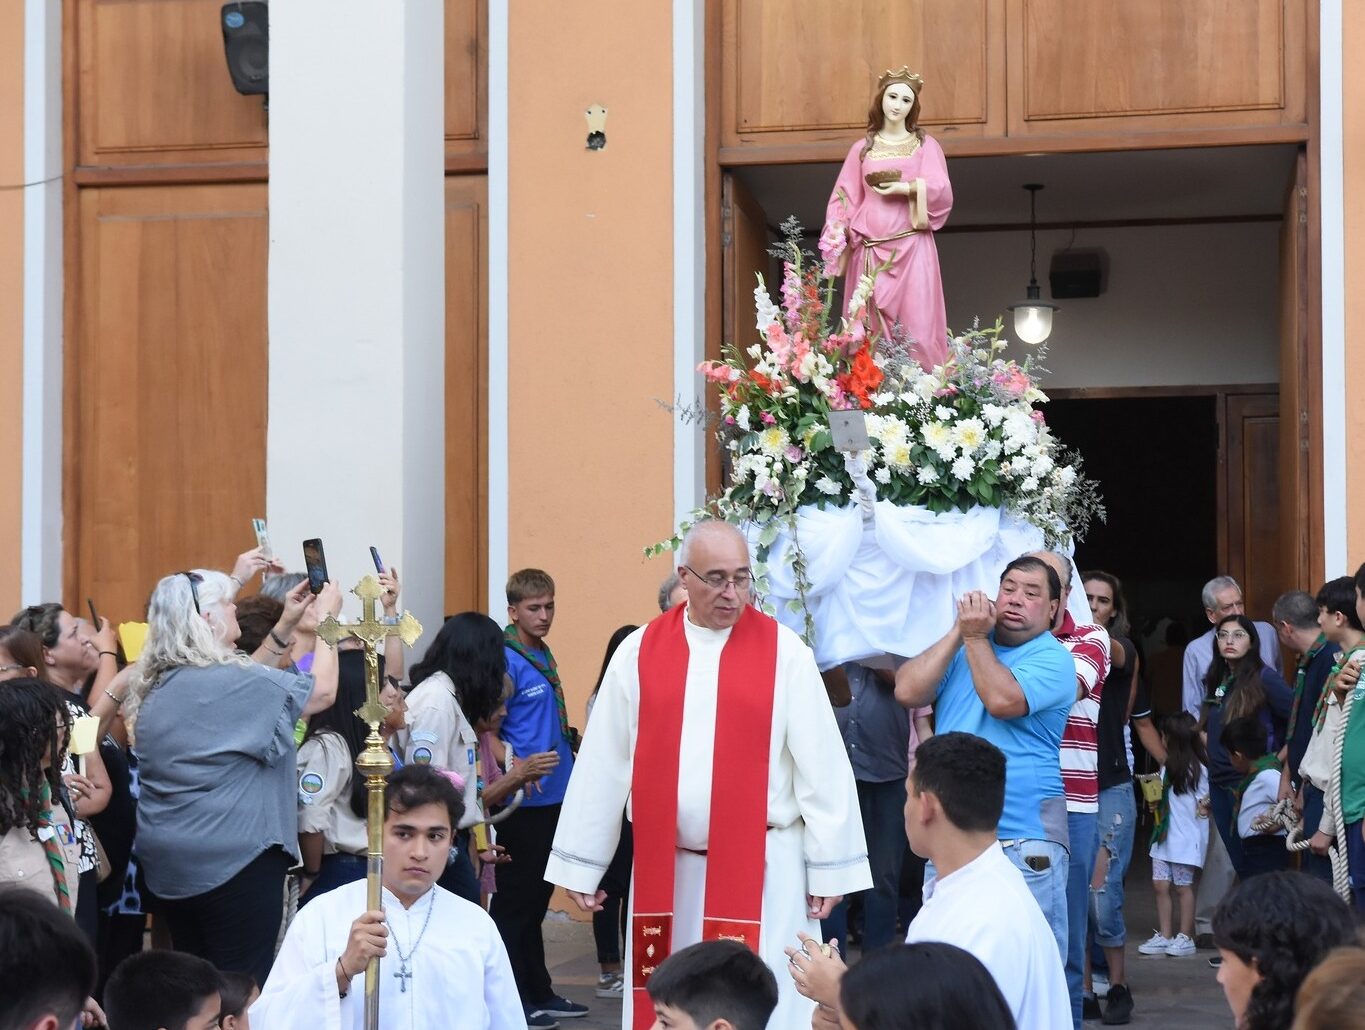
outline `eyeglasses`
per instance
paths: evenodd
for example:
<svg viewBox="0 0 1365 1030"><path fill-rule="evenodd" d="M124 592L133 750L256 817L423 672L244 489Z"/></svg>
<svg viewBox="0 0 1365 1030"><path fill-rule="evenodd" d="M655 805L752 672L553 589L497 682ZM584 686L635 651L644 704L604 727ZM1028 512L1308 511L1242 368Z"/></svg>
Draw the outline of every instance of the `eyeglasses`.
<svg viewBox="0 0 1365 1030"><path fill-rule="evenodd" d="M719 572L703 575L687 565L682 565L691 574L710 588L717 591L722 591L728 586L733 586L737 592L746 591L751 587L753 579L751 571L746 569L736 573L730 578Z"/></svg>
<svg viewBox="0 0 1365 1030"><path fill-rule="evenodd" d="M1241 630L1235 631L1223 631L1216 634L1217 639L1221 642L1235 641L1240 640L1248 640L1250 635L1246 632Z"/></svg>
<svg viewBox="0 0 1365 1030"><path fill-rule="evenodd" d="M199 583L203 582L203 577L198 573L182 571L175 574L185 577L189 583L191 591L193 604L197 615L202 615L197 587Z"/></svg>

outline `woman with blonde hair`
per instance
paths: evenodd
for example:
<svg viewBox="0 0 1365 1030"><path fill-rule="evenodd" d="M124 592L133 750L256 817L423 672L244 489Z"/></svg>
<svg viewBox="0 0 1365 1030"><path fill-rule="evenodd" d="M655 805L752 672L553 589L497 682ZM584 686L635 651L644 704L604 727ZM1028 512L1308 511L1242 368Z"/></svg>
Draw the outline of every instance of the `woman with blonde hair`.
<svg viewBox="0 0 1365 1030"><path fill-rule="evenodd" d="M149 888L160 901L176 949L203 957L222 969L246 972L263 984L269 974L283 910L282 902L286 871L298 862L295 722L332 704L338 687L336 653L320 640L315 647L311 676L256 664L233 647L239 637L232 579L219 571L197 570L172 574L160 580L149 603L147 640L131 675L125 714L141 774L136 846ZM312 602L320 619L340 611L340 592L328 583ZM296 606L307 601L307 584L298 586L289 601Z"/></svg>

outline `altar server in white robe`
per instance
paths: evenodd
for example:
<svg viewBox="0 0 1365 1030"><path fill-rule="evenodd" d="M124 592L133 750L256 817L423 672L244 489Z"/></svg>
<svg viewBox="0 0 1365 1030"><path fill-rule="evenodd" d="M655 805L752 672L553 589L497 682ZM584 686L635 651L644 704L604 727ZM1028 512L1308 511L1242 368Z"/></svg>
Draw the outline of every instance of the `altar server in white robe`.
<svg viewBox="0 0 1365 1030"><path fill-rule="evenodd" d="M994 979L1021 1030L1068 1030L1072 1025L1070 999L1055 936L1021 874L1002 851L996 834L1004 802L1006 756L990 742L971 734L949 731L921 743L907 784L906 829L911 849L933 863L937 878L926 887L923 906L909 927L906 943L939 942L956 945L977 957ZM840 1026L839 983L844 967L838 955L821 954L816 940L806 938L789 948L791 979L804 994L822 1003L817 1028Z"/></svg>
<svg viewBox="0 0 1365 1030"><path fill-rule="evenodd" d="M449 779L430 767L408 765L389 776L384 827L383 911L366 912L366 881L350 883L311 900L290 926L269 977L248 1015L255 1030L293 1030L302 1026L342 1030L357 1030L364 1026L364 970L371 956L381 955L379 1025L386 1030L458 1025L464 1030L526 1030L527 1025L503 942L489 916L480 908L437 886L464 803Z"/></svg>
<svg viewBox="0 0 1365 1030"><path fill-rule="evenodd" d="M679 571L689 599L627 638L615 654L598 694L591 723L571 778L546 874L586 910L597 910L605 894L597 887L614 853L628 799L634 828L635 860L627 965L631 975L623 1006L623 1028L641 1030L653 1024L653 1012L644 989L650 975L668 954L703 939L742 939L766 961L784 985L771 1027L808 1026L813 1005L797 994L785 972L784 946L800 931L813 933L843 895L872 886L854 778L813 654L797 635L750 606L751 564L745 537L729 524L707 520L690 529L679 553Z"/></svg>

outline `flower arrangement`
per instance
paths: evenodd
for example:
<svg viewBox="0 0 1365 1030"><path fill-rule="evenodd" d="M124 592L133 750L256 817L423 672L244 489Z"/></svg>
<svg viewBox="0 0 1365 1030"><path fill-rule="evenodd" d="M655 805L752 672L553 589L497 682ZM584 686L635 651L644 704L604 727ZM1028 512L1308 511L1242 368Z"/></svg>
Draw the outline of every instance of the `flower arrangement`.
<svg viewBox="0 0 1365 1030"><path fill-rule="evenodd" d="M946 362L927 371L913 358L913 342L896 333L891 339L869 336L865 309L879 268L857 281L847 317L832 319L833 276L799 245L799 227L787 223L780 308L773 300L761 275L754 295L760 341L742 350L729 345L720 361L702 363L699 371L720 390L719 437L729 463L729 488L680 528L705 515L761 527L755 558L761 591L767 547L783 529L795 535L797 510L804 506L847 505L859 496L844 455L835 450L829 426L831 411L864 410L871 448L860 456L878 500L942 513L979 506L1005 509L1040 528L1050 548L1083 536L1092 518L1105 516L1095 484L1083 475L1079 457L1062 449L1035 405L1047 401L1035 378L1046 350L1039 347L1019 361L1008 356L1001 321L986 329L975 326L952 341ZM796 580L804 599L804 560L798 544L791 552ZM651 555L677 546L677 537L648 549Z"/></svg>
<svg viewBox="0 0 1365 1030"><path fill-rule="evenodd" d="M1020 362L1008 357L1001 321L986 330L975 326L952 342L947 362L928 372L919 366L906 339L875 340L867 335L864 310L874 275L863 276L855 291L850 316L831 327L829 302L833 282L788 239L780 309L773 303L761 276L754 292L761 341L740 353L730 347L722 361L702 363L701 371L721 392L719 435L730 462L730 486L715 503L715 513L733 521L772 522L805 505L847 504L856 494L842 455L834 449L827 420L831 410L863 409L872 448L863 456L879 500L942 512L980 506L1005 508L1040 527L1052 547L1083 535L1092 517L1104 515L1093 482L1082 476L1076 456L1062 451L1035 404L1048 400L1035 379L1041 348Z"/></svg>

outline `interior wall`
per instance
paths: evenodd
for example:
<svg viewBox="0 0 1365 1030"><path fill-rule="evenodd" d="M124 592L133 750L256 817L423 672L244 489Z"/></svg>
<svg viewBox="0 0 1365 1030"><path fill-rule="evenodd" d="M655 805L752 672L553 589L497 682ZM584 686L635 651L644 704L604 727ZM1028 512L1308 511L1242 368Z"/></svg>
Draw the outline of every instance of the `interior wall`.
<svg viewBox="0 0 1365 1030"><path fill-rule="evenodd" d="M1048 350L1044 388L1166 386L1278 382L1278 221L1089 229L1038 232L1038 277L1045 300L1050 297L1047 275L1053 253L1066 248L1102 248L1110 255L1106 291L1097 298L1059 300ZM1008 305L1024 297L1029 265L1029 237L1026 231L941 233L937 238L950 327L957 332L978 316L984 325L1003 315L1010 336Z"/></svg>

